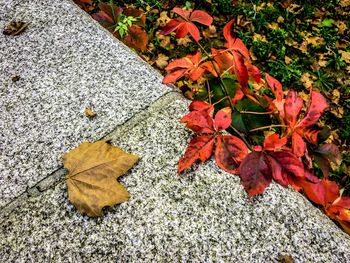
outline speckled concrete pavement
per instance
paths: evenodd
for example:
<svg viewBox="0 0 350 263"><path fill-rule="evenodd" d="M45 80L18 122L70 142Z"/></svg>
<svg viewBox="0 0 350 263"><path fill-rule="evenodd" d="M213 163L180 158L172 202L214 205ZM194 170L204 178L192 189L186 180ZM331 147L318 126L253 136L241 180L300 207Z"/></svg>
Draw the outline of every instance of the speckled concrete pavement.
<svg viewBox="0 0 350 263"><path fill-rule="evenodd" d="M103 30L82 11L68 1L40 0L0 0L0 31L11 21L23 21L32 23L23 34L13 37L0 34L0 175L0 208L61 166L60 158L63 153L75 147L84 140L94 140L102 137L170 90L169 88L161 84L161 76L125 46L120 44L107 32ZM92 107L98 116L93 121L84 116L85 107ZM11 81L13 76L21 76L18 82Z"/></svg>
<svg viewBox="0 0 350 263"><path fill-rule="evenodd" d="M32 1L0 0L0 29L12 19L32 21L26 33L17 37L0 37L0 141L0 215L0 262L278 262L281 256L290 255L297 262L350 262L350 238L300 194L272 183L265 194L253 200L248 199L237 177L219 170L213 161L197 167L185 177L179 177L176 172L176 164L191 134L177 121L186 113L188 103L182 96L161 85L161 77L89 18L69 1L40 0ZM64 178L65 170L61 168L60 156L85 140L94 140L106 136L118 147L141 156L141 160L121 181L132 194L128 202L105 210L105 218L91 219L80 215L68 201ZM99 116L90 121L82 114L85 106L92 106ZM15 75L22 77L16 83L10 79Z"/></svg>

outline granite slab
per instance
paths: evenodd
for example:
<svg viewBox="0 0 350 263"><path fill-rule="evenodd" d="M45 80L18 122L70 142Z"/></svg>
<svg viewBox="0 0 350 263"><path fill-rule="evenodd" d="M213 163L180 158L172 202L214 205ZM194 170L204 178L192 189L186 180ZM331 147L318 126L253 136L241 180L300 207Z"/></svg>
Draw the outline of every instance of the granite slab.
<svg viewBox="0 0 350 263"><path fill-rule="evenodd" d="M0 0L0 32L12 21L30 22L28 28L19 36L6 36L0 33L0 180L0 207L10 202L17 196L57 169L61 166L61 155L85 140L96 140L120 125L171 89L161 84L162 77L156 71L120 42L114 38L71 1L67 0L58 1L52 0ZM98 116L90 120L84 114L85 107L91 107Z"/></svg>
<svg viewBox="0 0 350 263"><path fill-rule="evenodd" d="M126 186L131 194L131 198L128 202L106 209L104 218L90 219L81 215L68 203L66 187L63 181L43 192L24 200L12 212L0 215L0 262L280 262L280 257L289 256L296 262L350 262L350 237L344 233L328 218L301 195L292 190L273 183L261 197L249 200L240 183L238 177L219 170L213 160L194 168L184 176L179 176L176 171L177 161L184 151L187 142L192 135L178 120L187 112L188 102L178 94L169 94L156 102L144 112L138 114L109 136L113 144L127 151L141 156L139 163L121 179L121 183Z"/></svg>

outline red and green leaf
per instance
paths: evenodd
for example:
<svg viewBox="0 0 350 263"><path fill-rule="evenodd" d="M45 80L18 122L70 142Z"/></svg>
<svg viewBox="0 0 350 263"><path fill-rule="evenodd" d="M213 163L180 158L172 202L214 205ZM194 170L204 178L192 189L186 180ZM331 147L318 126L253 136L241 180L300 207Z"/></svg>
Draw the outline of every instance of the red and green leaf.
<svg viewBox="0 0 350 263"><path fill-rule="evenodd" d="M139 26L133 25L129 27L128 28L128 32L123 41L127 46L143 51L146 50L148 42L148 36L146 32L141 28Z"/></svg>

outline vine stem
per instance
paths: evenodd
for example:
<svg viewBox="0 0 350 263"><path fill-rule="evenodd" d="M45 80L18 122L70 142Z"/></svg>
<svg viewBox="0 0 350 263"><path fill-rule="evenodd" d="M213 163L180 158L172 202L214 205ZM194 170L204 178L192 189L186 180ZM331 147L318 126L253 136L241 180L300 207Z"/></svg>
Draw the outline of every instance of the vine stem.
<svg viewBox="0 0 350 263"><path fill-rule="evenodd" d="M206 55L210 60L212 64L214 69L217 74L220 81L220 86L225 94L225 98L227 97L230 103L231 110L234 111L234 106L230 97L226 86L221 77L221 76L217 70L214 63L212 59L213 56L208 53L202 45L198 42L197 43L200 48ZM235 133L240 137L251 151L253 150L251 145L250 144L247 140L245 135L240 132L234 127L231 125L230 124L230 128L232 128ZM208 84L208 89L210 92L210 88ZM209 95L210 97L210 94Z"/></svg>
<svg viewBox="0 0 350 263"><path fill-rule="evenodd" d="M250 132L261 130L273 128L278 127L287 127L289 126L279 124L275 125L271 125L257 128L256 128L249 131Z"/></svg>
<svg viewBox="0 0 350 263"><path fill-rule="evenodd" d="M261 112L245 111L240 111L241 114L245 114L260 115L264 115L273 114L276 112L274 111L265 112Z"/></svg>
<svg viewBox="0 0 350 263"><path fill-rule="evenodd" d="M228 96L226 96L224 97L218 101L212 104L214 106L219 103L223 101L223 100L230 99ZM209 103L211 104L210 101Z"/></svg>

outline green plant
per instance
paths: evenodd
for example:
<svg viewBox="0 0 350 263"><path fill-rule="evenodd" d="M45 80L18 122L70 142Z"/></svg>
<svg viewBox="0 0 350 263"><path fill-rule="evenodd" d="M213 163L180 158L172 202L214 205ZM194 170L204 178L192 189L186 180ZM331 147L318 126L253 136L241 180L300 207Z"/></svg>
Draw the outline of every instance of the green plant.
<svg viewBox="0 0 350 263"><path fill-rule="evenodd" d="M317 76L316 85L319 89L325 92L330 90L334 87L335 83L331 77L326 73L320 70L317 70L316 72Z"/></svg>
<svg viewBox="0 0 350 263"><path fill-rule="evenodd" d="M283 61L281 60L273 61L269 61L268 64L271 74L272 74L279 78L283 82L287 83L294 82L298 82L302 74L301 67L301 66L298 62L298 58L291 63L292 64L287 64Z"/></svg>
<svg viewBox="0 0 350 263"><path fill-rule="evenodd" d="M128 34L128 28L134 24L137 20L136 18L131 16L127 16L121 15L117 24L114 30L114 32L118 32L121 38L125 38L123 37Z"/></svg>

